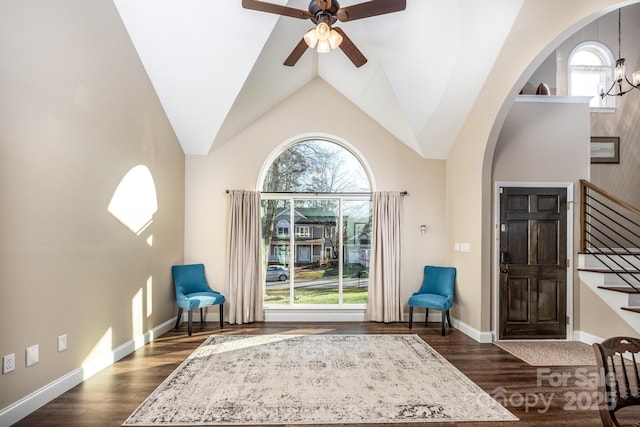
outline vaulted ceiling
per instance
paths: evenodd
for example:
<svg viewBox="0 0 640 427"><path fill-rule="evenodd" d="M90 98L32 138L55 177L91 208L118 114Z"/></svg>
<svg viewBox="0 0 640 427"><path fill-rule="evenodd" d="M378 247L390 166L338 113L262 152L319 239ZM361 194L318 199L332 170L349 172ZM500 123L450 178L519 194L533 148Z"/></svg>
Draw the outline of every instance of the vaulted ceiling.
<svg viewBox="0 0 640 427"><path fill-rule="evenodd" d="M321 55L309 48L295 67L285 67L282 63L307 30L314 25L309 21L243 9L239 0L113 0L118 10L185 153L189 155L206 155L316 77L321 78L336 89L394 136L425 158L446 158L523 4L523 0L408 0L405 11L339 24L368 59L364 66L356 68L340 50ZM309 0L269 0L270 2L306 10ZM341 0L340 6L349 6L366 0Z"/></svg>

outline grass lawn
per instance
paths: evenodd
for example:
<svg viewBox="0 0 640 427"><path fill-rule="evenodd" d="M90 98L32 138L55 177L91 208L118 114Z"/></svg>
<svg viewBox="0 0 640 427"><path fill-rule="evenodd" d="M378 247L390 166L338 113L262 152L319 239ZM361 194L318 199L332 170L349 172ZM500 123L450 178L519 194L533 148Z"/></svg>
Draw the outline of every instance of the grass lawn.
<svg viewBox="0 0 640 427"><path fill-rule="evenodd" d="M297 267L295 269L295 275L296 279L300 280L319 279L325 277L339 277L339 267L337 263L333 262L327 265L318 265L312 264L307 266ZM368 269L358 264L343 265L343 277L347 278L354 277L358 277L360 274L363 277L368 277Z"/></svg>
<svg viewBox="0 0 640 427"><path fill-rule="evenodd" d="M295 290L295 304L338 304L338 293L337 289L299 289ZM349 288L343 289L343 304L350 304L367 303L368 288ZM282 289L280 290L267 290L265 293L264 302L267 304L289 304L289 289Z"/></svg>

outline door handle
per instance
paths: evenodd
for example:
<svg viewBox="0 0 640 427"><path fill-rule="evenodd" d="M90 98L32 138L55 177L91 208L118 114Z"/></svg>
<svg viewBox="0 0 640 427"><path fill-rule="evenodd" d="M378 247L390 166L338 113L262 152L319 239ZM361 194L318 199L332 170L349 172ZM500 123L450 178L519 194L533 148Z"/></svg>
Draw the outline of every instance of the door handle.
<svg viewBox="0 0 640 427"><path fill-rule="evenodd" d="M500 265L501 263L500 272L503 274L508 274L508 265L510 261L510 257L508 252L506 252L502 251L501 253L500 251Z"/></svg>

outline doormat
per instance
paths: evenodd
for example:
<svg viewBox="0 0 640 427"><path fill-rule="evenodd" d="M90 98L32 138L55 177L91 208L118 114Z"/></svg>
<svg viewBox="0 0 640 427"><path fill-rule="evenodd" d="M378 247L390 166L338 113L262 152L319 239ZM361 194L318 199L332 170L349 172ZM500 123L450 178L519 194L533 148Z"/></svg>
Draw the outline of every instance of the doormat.
<svg viewBox="0 0 640 427"><path fill-rule="evenodd" d="M328 424L408 422L477 421L514 421L518 419L416 335L230 335L210 337L183 362L131 415L122 425L129 426L278 424Z"/></svg>
<svg viewBox="0 0 640 427"><path fill-rule="evenodd" d="M509 341L495 342L494 344L499 347L532 366L573 366L596 365L595 353L592 347L584 343L575 341L557 341L529 340L527 341Z"/></svg>

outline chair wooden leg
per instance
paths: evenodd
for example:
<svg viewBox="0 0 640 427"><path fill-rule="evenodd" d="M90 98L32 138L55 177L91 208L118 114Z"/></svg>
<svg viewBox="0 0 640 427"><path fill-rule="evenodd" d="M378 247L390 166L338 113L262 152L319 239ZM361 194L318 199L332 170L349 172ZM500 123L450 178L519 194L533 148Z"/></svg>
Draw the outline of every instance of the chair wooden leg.
<svg viewBox="0 0 640 427"><path fill-rule="evenodd" d="M446 312L444 311L442 311L441 328L441 335L444 336L445 336L445 322Z"/></svg>
<svg viewBox="0 0 640 427"><path fill-rule="evenodd" d="M173 329L177 329L179 326L181 322L182 312L183 314L183 310L184 309L180 308L179 309L176 321L175 328Z"/></svg>
<svg viewBox="0 0 640 427"><path fill-rule="evenodd" d="M448 309L447 311L447 319L449 327L451 328L452 326L450 315L450 313Z"/></svg>
<svg viewBox="0 0 640 427"><path fill-rule="evenodd" d="M193 310L189 310L188 315L188 335L191 336L192 334L192 324Z"/></svg>
<svg viewBox="0 0 640 427"><path fill-rule="evenodd" d="M413 312L413 308L411 305L409 308L409 328L412 329L412 324Z"/></svg>
<svg viewBox="0 0 640 427"><path fill-rule="evenodd" d="M220 314L220 327L223 328L224 322L224 313L223 304L220 304L219 310Z"/></svg>
<svg viewBox="0 0 640 427"><path fill-rule="evenodd" d="M204 324L204 308L200 308L200 312L201 326L205 325Z"/></svg>
<svg viewBox="0 0 640 427"><path fill-rule="evenodd" d="M425 327L428 326L428 320L429 310L430 309L426 308L425 315Z"/></svg>

